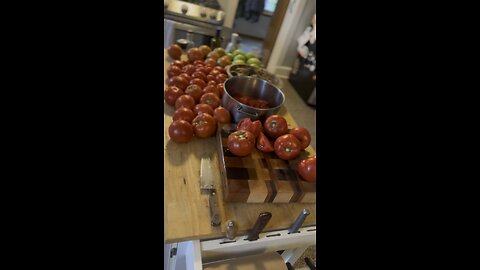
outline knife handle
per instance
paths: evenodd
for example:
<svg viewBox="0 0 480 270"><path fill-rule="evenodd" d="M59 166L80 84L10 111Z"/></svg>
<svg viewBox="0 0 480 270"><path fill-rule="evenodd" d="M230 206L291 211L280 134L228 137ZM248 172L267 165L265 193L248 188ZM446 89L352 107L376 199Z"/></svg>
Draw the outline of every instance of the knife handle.
<svg viewBox="0 0 480 270"><path fill-rule="evenodd" d="M247 236L246 240L253 241L259 239L259 233L263 230L270 219L271 219L272 215L270 212L263 212L262 214L261 212L254 226L250 231Z"/></svg>
<svg viewBox="0 0 480 270"><path fill-rule="evenodd" d="M307 209L303 209L299 216L298 216L296 220L291 226L288 230L288 233L296 233L303 223L306 218L310 213Z"/></svg>
<svg viewBox="0 0 480 270"><path fill-rule="evenodd" d="M211 219L211 225L215 227L216 227L220 226L221 222L217 197L217 194L215 190L210 191L209 200Z"/></svg>

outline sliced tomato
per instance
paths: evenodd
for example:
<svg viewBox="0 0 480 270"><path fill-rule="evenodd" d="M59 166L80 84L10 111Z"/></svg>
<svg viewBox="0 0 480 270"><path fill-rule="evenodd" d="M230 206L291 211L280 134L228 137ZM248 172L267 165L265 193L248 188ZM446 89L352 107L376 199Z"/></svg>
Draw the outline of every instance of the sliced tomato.
<svg viewBox="0 0 480 270"><path fill-rule="evenodd" d="M254 136L255 138L258 137L263 128L261 122L258 120L252 122L250 118L244 118L240 120L237 125L237 130L245 130L251 132Z"/></svg>
<svg viewBox="0 0 480 270"><path fill-rule="evenodd" d="M263 133L264 132L260 132L260 134L257 140L256 146L258 150L259 150L266 153L275 151L271 143L268 139Z"/></svg>

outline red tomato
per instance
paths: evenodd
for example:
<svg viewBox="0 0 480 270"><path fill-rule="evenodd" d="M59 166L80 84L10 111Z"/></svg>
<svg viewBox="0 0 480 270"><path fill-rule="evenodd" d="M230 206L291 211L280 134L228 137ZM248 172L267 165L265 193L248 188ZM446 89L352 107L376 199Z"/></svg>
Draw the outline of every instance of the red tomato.
<svg viewBox="0 0 480 270"><path fill-rule="evenodd" d="M202 72L197 71L193 72L191 76L193 77L191 78L197 78L201 79L206 82L207 81L207 77L206 76L203 72Z"/></svg>
<svg viewBox="0 0 480 270"><path fill-rule="evenodd" d="M209 105L214 109L220 105L220 100L218 96L216 94L212 93L206 93L205 95L204 93L200 100L200 103Z"/></svg>
<svg viewBox="0 0 480 270"><path fill-rule="evenodd" d="M209 74L215 76L219 75L217 74L221 74L223 73L218 70L214 68Z"/></svg>
<svg viewBox="0 0 480 270"><path fill-rule="evenodd" d="M192 123L194 130L195 135L200 138L206 138L211 136L215 134L216 128L216 120L210 115L206 113L203 113L194 118L194 119Z"/></svg>
<svg viewBox="0 0 480 270"><path fill-rule="evenodd" d="M209 74L213 69L213 67L209 66L205 66L205 70L206 74Z"/></svg>
<svg viewBox="0 0 480 270"><path fill-rule="evenodd" d="M186 73L182 73L178 76L180 76L184 78L189 82L192 80L192 77Z"/></svg>
<svg viewBox="0 0 480 270"><path fill-rule="evenodd" d="M210 74L209 73L206 77L209 84L212 80L216 85L217 81L215 80L215 76Z"/></svg>
<svg viewBox="0 0 480 270"><path fill-rule="evenodd" d="M203 113L207 113L211 115L212 116L214 115L214 111L213 110L209 105L205 104L196 104L194 110L195 115L198 115Z"/></svg>
<svg viewBox="0 0 480 270"><path fill-rule="evenodd" d="M188 122L184 120L175 120L177 121L173 121L168 130L170 138L175 142L178 143L185 143L191 140L193 136L194 132L192 125Z"/></svg>
<svg viewBox="0 0 480 270"><path fill-rule="evenodd" d="M207 58L204 62L206 66L210 66L213 67L217 66L217 64L216 60L215 60L211 58Z"/></svg>
<svg viewBox="0 0 480 270"><path fill-rule="evenodd" d="M190 85L194 84L199 86L199 87L203 89L207 84L206 83L206 82L201 79L197 78L193 78L190 82Z"/></svg>
<svg viewBox="0 0 480 270"><path fill-rule="evenodd" d="M230 123L231 121L231 116L229 111L223 107L219 106L220 107L215 108L214 113L214 117L218 123Z"/></svg>
<svg viewBox="0 0 480 270"><path fill-rule="evenodd" d="M195 115L193 111L185 107L179 107L175 112L172 119L173 119L173 121L179 120L183 120L189 122L187 123L191 123L195 117Z"/></svg>
<svg viewBox="0 0 480 270"><path fill-rule="evenodd" d="M220 95L220 98L223 97L224 91L224 83L221 83L217 84L217 89Z"/></svg>
<svg viewBox="0 0 480 270"><path fill-rule="evenodd" d="M277 138L274 143L274 150L275 152L281 159L288 160L294 159L299 156L301 149L302 151L301 145L297 138L294 136L290 134L286 134Z"/></svg>
<svg viewBox="0 0 480 270"><path fill-rule="evenodd" d="M184 78L180 76L176 76L169 79L168 86L175 86L179 88L180 90L184 91L185 89L188 85L188 81Z"/></svg>
<svg viewBox="0 0 480 270"><path fill-rule="evenodd" d="M186 60L183 60L181 61L183 66L190 64L190 62Z"/></svg>
<svg viewBox="0 0 480 270"><path fill-rule="evenodd" d="M215 80L211 80L209 81L208 81L207 85L210 85L217 86L217 82ZM209 74L208 76L210 76Z"/></svg>
<svg viewBox="0 0 480 270"><path fill-rule="evenodd" d="M221 66L215 66L214 69L218 70L220 72L225 74L226 72L225 73L225 68Z"/></svg>
<svg viewBox="0 0 480 270"><path fill-rule="evenodd" d="M254 135L255 138L259 136L262 131L262 126L260 121L258 120L252 122L250 118L244 118L240 120L237 125L237 130L246 130L250 132Z"/></svg>
<svg viewBox="0 0 480 270"><path fill-rule="evenodd" d="M183 94L182 96L178 97L175 103L175 108L178 109L181 107L185 107L191 110L193 110L195 105L196 104L194 99L192 96Z"/></svg>
<svg viewBox="0 0 480 270"><path fill-rule="evenodd" d="M231 153L232 152L234 155L239 156L246 156L250 154L253 150L255 144L254 141L254 135L248 131L244 130L239 130L230 134L227 141L227 146Z"/></svg>
<svg viewBox="0 0 480 270"><path fill-rule="evenodd" d="M204 94L209 93L213 93L219 97L219 94L216 86L211 85L207 85L204 89L203 87L202 93Z"/></svg>
<svg viewBox="0 0 480 270"><path fill-rule="evenodd" d="M275 151L271 143L268 139L263 133L264 132L260 132L260 134L257 140L256 146L258 150L259 150L266 153Z"/></svg>
<svg viewBox="0 0 480 270"><path fill-rule="evenodd" d="M185 65L182 69L182 72L185 73L186 73L191 76L194 71L195 73L195 69L194 65L190 64Z"/></svg>
<svg viewBox="0 0 480 270"><path fill-rule="evenodd" d="M249 100L250 100L252 99L246 96L241 96L234 98L241 103L246 104L244 105L248 105Z"/></svg>
<svg viewBox="0 0 480 270"><path fill-rule="evenodd" d="M194 64L195 66L199 64L201 64L203 66L204 65L204 61L202 60L196 60L193 62L193 66Z"/></svg>
<svg viewBox="0 0 480 270"><path fill-rule="evenodd" d="M184 64L183 65L182 61L178 60L173 61L170 65L174 65L179 67L180 69L183 68Z"/></svg>
<svg viewBox="0 0 480 270"><path fill-rule="evenodd" d="M307 148L310 144L311 140L311 137L307 129L306 129L302 127L296 127L298 128L294 128L288 133L294 135L300 142L302 146L302 150L303 149Z"/></svg>
<svg viewBox="0 0 480 270"><path fill-rule="evenodd" d="M175 65L170 65L167 70L167 74L169 78L173 78L172 77L180 75L182 73L182 69L179 67Z"/></svg>
<svg viewBox="0 0 480 270"><path fill-rule="evenodd" d="M247 105L248 105L255 108L259 108L260 104L256 99L251 99L247 101Z"/></svg>
<svg viewBox="0 0 480 270"><path fill-rule="evenodd" d="M300 176L307 181L312 182L316 182L316 155L312 157L307 159L302 160L297 166L297 170Z"/></svg>
<svg viewBox="0 0 480 270"><path fill-rule="evenodd" d="M215 78L218 83L224 83L228 78L226 74L217 74Z"/></svg>
<svg viewBox="0 0 480 270"><path fill-rule="evenodd" d="M177 87L175 86L169 86L165 91L165 96L164 94L165 102L169 105L174 106L177 99L182 95L184 95L184 92Z"/></svg>
<svg viewBox="0 0 480 270"><path fill-rule="evenodd" d="M202 88L199 86L195 84L191 84L185 89L184 93L193 97L196 103L198 103L199 102L202 95Z"/></svg>
<svg viewBox="0 0 480 270"><path fill-rule="evenodd" d="M269 103L265 100L260 99L258 100L257 100L259 104L259 108L266 109L270 108L269 105Z"/></svg>
<svg viewBox="0 0 480 270"><path fill-rule="evenodd" d="M278 137L288 133L288 126L286 120L282 116L278 115L274 115L270 116L266 119L264 124L265 132L267 135L273 138L278 138Z"/></svg>

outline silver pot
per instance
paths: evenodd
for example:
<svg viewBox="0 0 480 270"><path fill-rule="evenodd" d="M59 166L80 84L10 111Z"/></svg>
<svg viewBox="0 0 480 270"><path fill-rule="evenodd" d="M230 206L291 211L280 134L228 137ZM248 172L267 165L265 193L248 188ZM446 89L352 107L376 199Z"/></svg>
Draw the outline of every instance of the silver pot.
<svg viewBox="0 0 480 270"><path fill-rule="evenodd" d="M250 77L245 77L230 77L224 84L224 94L222 98L222 105L230 112L235 123L236 123L243 118L251 118L252 120L264 120L269 116L277 113L283 104L285 99L283 92L277 87L266 81L258 78ZM236 96L247 96L256 99L261 99L265 100L269 103L270 109L265 109L255 108L242 103L233 98Z"/></svg>

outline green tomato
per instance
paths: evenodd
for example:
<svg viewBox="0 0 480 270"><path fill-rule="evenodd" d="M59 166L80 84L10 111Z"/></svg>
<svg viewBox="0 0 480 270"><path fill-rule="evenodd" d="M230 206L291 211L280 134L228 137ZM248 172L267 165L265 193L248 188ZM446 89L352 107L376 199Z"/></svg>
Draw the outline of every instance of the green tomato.
<svg viewBox="0 0 480 270"><path fill-rule="evenodd" d="M225 54L225 49L220 47L217 48L213 51L216 51L220 56L221 57L225 55L226 53Z"/></svg>
<svg viewBox="0 0 480 270"><path fill-rule="evenodd" d="M256 58L256 55L254 53L248 52L250 53L246 53L245 56L247 59L254 58Z"/></svg>
<svg viewBox="0 0 480 270"><path fill-rule="evenodd" d="M260 65L261 63L259 59L255 58L250 58L247 60L247 64L253 64Z"/></svg>
<svg viewBox="0 0 480 270"><path fill-rule="evenodd" d="M235 65L241 64L245 64L245 61L241 60L235 60L231 63Z"/></svg>
<svg viewBox="0 0 480 270"><path fill-rule="evenodd" d="M237 54L239 55L234 56L234 60L239 60L246 61L247 60L245 56L241 54Z"/></svg>

